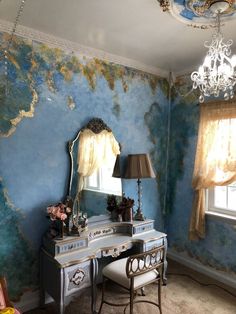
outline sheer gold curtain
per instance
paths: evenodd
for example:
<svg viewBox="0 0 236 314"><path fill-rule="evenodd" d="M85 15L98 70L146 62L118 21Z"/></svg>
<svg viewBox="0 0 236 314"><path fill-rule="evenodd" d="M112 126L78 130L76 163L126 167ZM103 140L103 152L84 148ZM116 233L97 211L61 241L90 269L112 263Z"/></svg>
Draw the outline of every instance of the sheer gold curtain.
<svg viewBox="0 0 236 314"><path fill-rule="evenodd" d="M84 181L84 177L92 175L95 171L99 169L104 163L108 163L112 157L117 156L120 152L119 144L116 140L112 132L104 130L97 134L93 132L89 129L84 129L81 133L79 137L78 162L79 183L78 188L78 193L83 189Z"/></svg>
<svg viewBox="0 0 236 314"><path fill-rule="evenodd" d="M200 119L196 155L193 175L192 186L195 191L195 193L190 224L189 236L191 240L194 240L205 237L205 189L218 185L227 185L235 181L236 181L236 101L230 102L212 102L201 105L200 112Z"/></svg>

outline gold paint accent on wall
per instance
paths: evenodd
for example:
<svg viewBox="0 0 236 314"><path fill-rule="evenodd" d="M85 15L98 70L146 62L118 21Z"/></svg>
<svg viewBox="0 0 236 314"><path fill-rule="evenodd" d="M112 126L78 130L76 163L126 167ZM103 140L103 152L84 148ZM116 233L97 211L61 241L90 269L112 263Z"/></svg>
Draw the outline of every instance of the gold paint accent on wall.
<svg viewBox="0 0 236 314"><path fill-rule="evenodd" d="M35 105L37 104L38 100L38 95L35 89L31 88L32 90L32 101L30 105L30 111L20 110L18 116L15 118L10 120L12 127L7 134L6 134L2 136L7 137L11 135L16 129L17 124L19 124L24 117L30 118L34 117Z"/></svg>
<svg viewBox="0 0 236 314"><path fill-rule="evenodd" d="M20 70L20 67L14 56L9 53L8 54L8 60L13 64L14 64L17 69Z"/></svg>

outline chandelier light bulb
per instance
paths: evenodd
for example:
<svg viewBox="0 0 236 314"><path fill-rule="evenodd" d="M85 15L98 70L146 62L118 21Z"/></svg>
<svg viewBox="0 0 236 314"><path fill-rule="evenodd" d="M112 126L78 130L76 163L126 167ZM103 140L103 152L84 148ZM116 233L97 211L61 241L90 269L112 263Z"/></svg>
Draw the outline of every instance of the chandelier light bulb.
<svg viewBox="0 0 236 314"><path fill-rule="evenodd" d="M231 46L233 42L231 39L225 42L223 37L220 31L220 13L218 10L217 15L217 29L216 33L212 37L212 41L209 45L206 41L205 46L209 49L202 65L199 66L198 70L193 72L191 75L191 79L193 82L193 89L199 88L200 92L199 102L201 103L205 101L205 97L211 97L209 96L218 97L223 96L225 100L229 100L229 99L234 97L234 87L236 83L236 54L230 57L231 53Z"/></svg>
<svg viewBox="0 0 236 314"><path fill-rule="evenodd" d="M231 59L231 63L234 68L236 65L236 55L233 55Z"/></svg>
<svg viewBox="0 0 236 314"><path fill-rule="evenodd" d="M208 67L210 68L211 66L211 57L208 55L207 55L204 60L203 66Z"/></svg>

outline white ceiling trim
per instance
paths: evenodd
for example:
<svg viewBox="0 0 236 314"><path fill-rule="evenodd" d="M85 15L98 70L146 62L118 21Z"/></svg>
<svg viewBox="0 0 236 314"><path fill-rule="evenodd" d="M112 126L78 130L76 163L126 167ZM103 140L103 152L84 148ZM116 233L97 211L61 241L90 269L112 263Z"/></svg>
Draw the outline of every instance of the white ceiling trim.
<svg viewBox="0 0 236 314"><path fill-rule="evenodd" d="M83 56L87 56L91 58L95 57L96 58L129 67L162 77L168 78L169 72L165 70L150 66L144 64L132 59L127 58L106 52L102 50L97 49L81 45L77 43L70 41L51 35L20 25L18 25L15 34L24 38L37 41L46 44L51 47L56 47L68 52ZM0 32L4 32L11 33L13 28L13 23L0 19Z"/></svg>
<svg viewBox="0 0 236 314"><path fill-rule="evenodd" d="M175 77L186 75L192 76L191 75L191 73L198 70L198 67L196 66L191 66L184 70L175 72L174 75L175 73Z"/></svg>

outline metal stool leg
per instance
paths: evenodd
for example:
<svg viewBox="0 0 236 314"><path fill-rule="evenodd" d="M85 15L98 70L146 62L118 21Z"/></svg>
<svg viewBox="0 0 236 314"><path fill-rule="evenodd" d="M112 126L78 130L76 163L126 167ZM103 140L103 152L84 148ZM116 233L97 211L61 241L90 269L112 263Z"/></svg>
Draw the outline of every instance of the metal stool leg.
<svg viewBox="0 0 236 314"><path fill-rule="evenodd" d="M133 314L133 310L134 298L134 278L131 278L130 289L130 314Z"/></svg>
<svg viewBox="0 0 236 314"><path fill-rule="evenodd" d="M162 314L161 299L161 277L158 281L158 302L159 306L160 314Z"/></svg>
<svg viewBox="0 0 236 314"><path fill-rule="evenodd" d="M141 295L143 296L147 295L145 293L145 287L142 287L141 290Z"/></svg>

